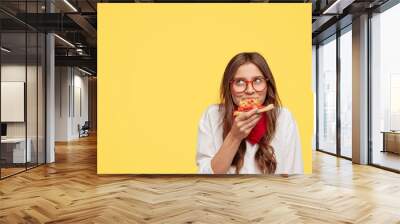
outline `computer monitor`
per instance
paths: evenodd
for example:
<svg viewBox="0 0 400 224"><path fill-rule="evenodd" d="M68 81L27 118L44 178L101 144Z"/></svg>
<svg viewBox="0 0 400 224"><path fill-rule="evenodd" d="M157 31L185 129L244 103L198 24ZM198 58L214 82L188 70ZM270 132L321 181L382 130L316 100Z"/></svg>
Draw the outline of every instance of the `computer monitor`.
<svg viewBox="0 0 400 224"><path fill-rule="evenodd" d="M7 124L3 123L1 123L1 136L7 136Z"/></svg>

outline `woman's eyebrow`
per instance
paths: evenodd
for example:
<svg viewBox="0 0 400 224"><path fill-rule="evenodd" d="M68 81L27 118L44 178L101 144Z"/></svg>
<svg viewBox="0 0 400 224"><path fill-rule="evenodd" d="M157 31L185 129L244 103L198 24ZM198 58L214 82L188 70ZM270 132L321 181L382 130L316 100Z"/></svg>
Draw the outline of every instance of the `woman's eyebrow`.
<svg viewBox="0 0 400 224"><path fill-rule="evenodd" d="M252 79L257 78L264 78L264 76L262 75L258 75L260 76L256 76L252 77ZM246 77L237 77L234 79L246 79Z"/></svg>

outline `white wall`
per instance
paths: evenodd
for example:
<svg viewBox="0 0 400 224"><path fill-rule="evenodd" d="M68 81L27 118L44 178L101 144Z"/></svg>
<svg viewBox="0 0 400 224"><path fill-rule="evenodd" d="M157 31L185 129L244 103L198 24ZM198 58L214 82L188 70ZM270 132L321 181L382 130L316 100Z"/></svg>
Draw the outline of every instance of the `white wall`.
<svg viewBox="0 0 400 224"><path fill-rule="evenodd" d="M67 141L79 138L78 128L78 124L83 125L88 119L88 77L75 68L67 67L56 67L55 102L55 120L56 126L55 137L55 141ZM81 105L81 112L79 111Z"/></svg>
<svg viewBox="0 0 400 224"><path fill-rule="evenodd" d="M70 75L69 68L65 67L56 67L55 70L55 141L68 141L68 131L69 127L68 123L69 111L69 99L68 92L69 94Z"/></svg>
<svg viewBox="0 0 400 224"><path fill-rule="evenodd" d="M75 113L73 113L74 116L72 120L72 130L71 134L74 138L78 138L79 133L77 128L78 124L83 125L85 121L88 121L88 77L86 76L82 77L80 71L77 76L76 71L78 70L75 70L74 81L75 93L74 91L75 108L74 106ZM79 110L79 106L81 106L81 113ZM78 94L80 94L80 98L78 98ZM80 90L80 93L78 93L78 90ZM80 105L79 104L78 100L79 102L80 100Z"/></svg>

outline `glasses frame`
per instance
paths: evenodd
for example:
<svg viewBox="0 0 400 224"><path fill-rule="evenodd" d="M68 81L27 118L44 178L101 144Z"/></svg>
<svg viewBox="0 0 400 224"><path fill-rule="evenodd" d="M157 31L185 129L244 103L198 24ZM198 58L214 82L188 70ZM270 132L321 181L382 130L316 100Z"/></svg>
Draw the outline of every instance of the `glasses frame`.
<svg viewBox="0 0 400 224"><path fill-rule="evenodd" d="M252 80L246 80L242 79L245 83L246 81L246 86L244 90L242 91L235 91L232 87L232 86L234 82L235 81L239 79L234 79L230 80L230 88L236 92L237 93L242 93L246 91L249 85L249 83L251 83L251 87L252 87L254 91L258 92L262 92L263 91L267 88L269 79L268 79L264 77L258 77ZM263 79L264 79L266 83L265 87L261 90L256 90L253 84L254 80L258 78Z"/></svg>

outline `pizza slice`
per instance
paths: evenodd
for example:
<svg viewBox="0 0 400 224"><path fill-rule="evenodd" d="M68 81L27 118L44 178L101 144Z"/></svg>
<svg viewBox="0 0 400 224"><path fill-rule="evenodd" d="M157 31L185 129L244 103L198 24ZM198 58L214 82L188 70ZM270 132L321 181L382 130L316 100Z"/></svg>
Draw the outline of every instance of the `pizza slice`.
<svg viewBox="0 0 400 224"><path fill-rule="evenodd" d="M242 99L240 100L238 109L234 112L234 117L242 112L244 112L249 111L255 108L256 108L260 109L258 111L259 113L268 111L273 109L275 105L271 104L270 104L267 106L262 105L260 101L256 98L248 98L246 99Z"/></svg>

